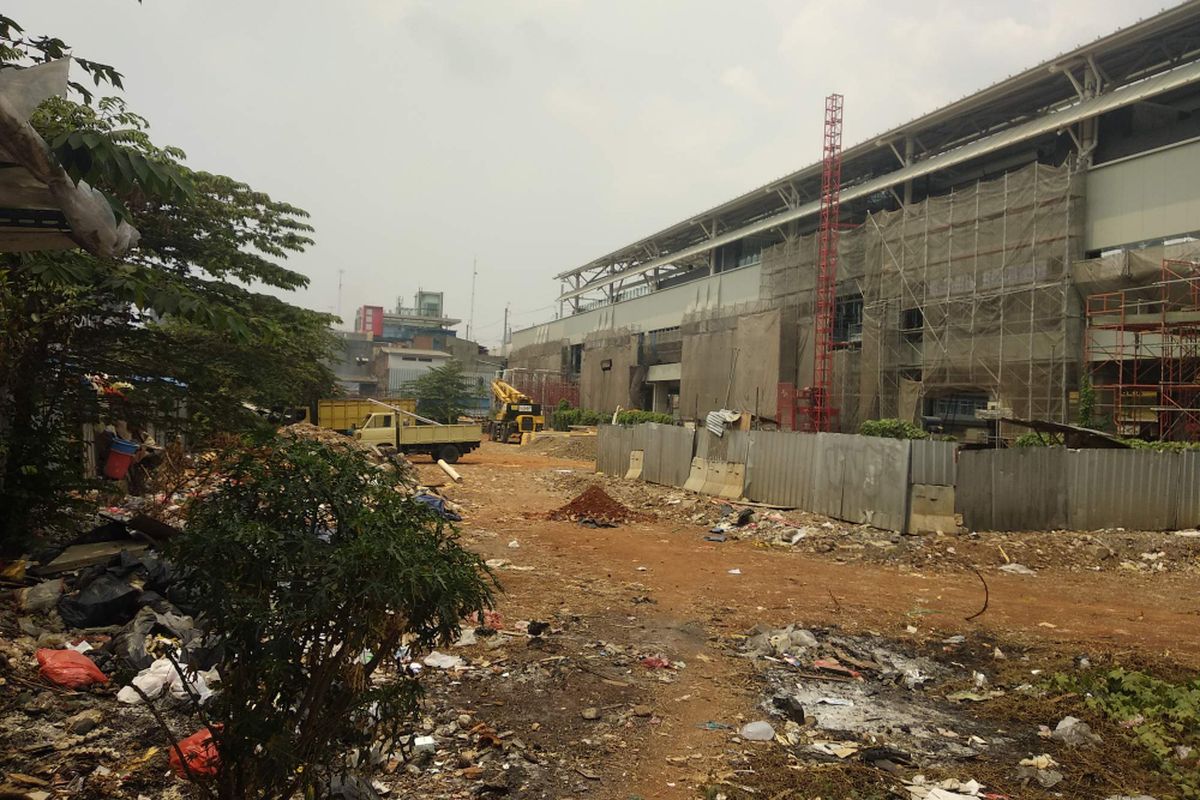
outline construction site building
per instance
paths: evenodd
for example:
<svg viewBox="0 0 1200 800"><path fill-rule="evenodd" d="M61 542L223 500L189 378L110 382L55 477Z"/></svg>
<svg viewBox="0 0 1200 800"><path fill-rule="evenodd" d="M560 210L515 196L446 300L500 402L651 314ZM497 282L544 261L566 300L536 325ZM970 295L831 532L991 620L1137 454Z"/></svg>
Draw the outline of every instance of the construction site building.
<svg viewBox="0 0 1200 800"><path fill-rule="evenodd" d="M1200 7L1191 1L1073 50L843 151L831 391L840 430L855 430L864 419L899 417L969 439L1012 434L1000 417L1074 421L1084 376L1097 387L1097 414L1141 436L1193 437L1198 391L1192 315L1199 307L1183 284L1200 247ZM508 366L578 382L579 405L601 411L620 405L698 418L719 407L737 408L788 424L813 375L815 282L822 169L819 162L557 276L561 286L559 319L514 332Z"/></svg>

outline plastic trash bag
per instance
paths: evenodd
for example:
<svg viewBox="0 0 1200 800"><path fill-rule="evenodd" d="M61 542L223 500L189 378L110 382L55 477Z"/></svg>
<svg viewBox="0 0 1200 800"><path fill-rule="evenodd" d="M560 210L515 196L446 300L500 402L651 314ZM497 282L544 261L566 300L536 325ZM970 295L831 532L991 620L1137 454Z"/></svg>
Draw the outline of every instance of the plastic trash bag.
<svg viewBox="0 0 1200 800"><path fill-rule="evenodd" d="M71 650L38 649L36 653L40 674L53 683L67 688L76 689L87 687L94 683L107 683L110 679L84 654Z"/></svg>
<svg viewBox="0 0 1200 800"><path fill-rule="evenodd" d="M171 746L169 761L171 767L177 776L183 779L204 778L216 777L220 763L219 754L211 732L207 727L178 742L178 749ZM184 762L179 758L182 751Z"/></svg>

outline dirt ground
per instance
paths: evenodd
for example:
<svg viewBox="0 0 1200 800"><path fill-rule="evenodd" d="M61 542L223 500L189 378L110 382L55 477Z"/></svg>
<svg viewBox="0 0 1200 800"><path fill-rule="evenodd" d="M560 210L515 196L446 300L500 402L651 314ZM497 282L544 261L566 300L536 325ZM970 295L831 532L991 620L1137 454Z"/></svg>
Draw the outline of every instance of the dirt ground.
<svg viewBox="0 0 1200 800"><path fill-rule="evenodd" d="M709 528L729 512L709 498L592 475L592 463L559 459L520 447L488 443L457 465L464 482L441 490L464 507L463 537L491 563L504 588L498 607L507 628L496 642L455 649L471 663L466 672L429 675L431 709L478 716L485 707L488 727L516 737L527 769L505 787L484 782L482 792L521 789L520 796L674 797L904 797L906 779L974 778L990 787L981 796L1101 798L1122 795L1175 796L1133 747L1067 747L1042 735L1068 713L1087 716L1077 698L1049 698L1034 689L1042 675L1083 665L1124 664L1193 677L1200 662L1197 538L1124 532L900 536L802 514L771 520L764 509L744 538L707 542ZM877 713L857 735L856 756L829 756L830 743L847 742L854 725L823 724L818 712L803 726L789 726L771 706L772 693L806 686L810 692L836 694L848 679ZM776 658L746 652L746 636L792 625L813 632L820 656L862 666L859 678L794 669ZM549 513L594 483L647 517L608 529L546 519ZM471 791L476 735L456 735L468 758L438 753L446 764L404 774L397 787L450 796ZM894 742L910 741L913 764L888 772L861 750ZM1050 754L1061 782L1045 790L1017 762ZM904 672L885 663L925 663L932 677L915 694L897 690ZM746 741L738 735L744 722L769 720L779 735L775 742ZM1116 727L1090 715L1093 728L1115 746L1123 735ZM922 724L951 742L933 750L920 741ZM549 622L547 633L531 638L520 631L529 620ZM417 464L426 483L446 484L435 466ZM807 530L795 545L779 546L779 531ZM999 568L1015 561L1037 574L1012 574ZM503 666L481 668L500 652Z"/></svg>
<svg viewBox="0 0 1200 800"><path fill-rule="evenodd" d="M804 513L733 504L667 487L598 476L587 458L589 441L567 437L532 448L487 442L456 465L464 480L456 485L435 465L418 458L407 480L437 489L461 512L460 537L484 558L502 586L495 611L463 625L463 639L434 653L411 653L403 668L422 671L425 699L410 748L390 748L353 763L383 797L644 800L783 800L1011 798L1089 800L1200 797L1200 726L1189 732L1195 711L1178 716L1179 734L1152 759L1132 710L1117 718L1089 704L1083 682L1123 666L1170 682L1173 709L1200 708L1200 682L1187 689L1200 667L1200 534L1111 531L1004 534L950 531L910 537ZM203 793L170 775L161 731L146 707L119 704L113 696L131 675L79 692L50 687L32 667L33 648L74 641L54 616L0 616L0 796L106 798L199 798ZM1054 731L1070 716L1091 727L1072 744ZM169 703L162 710L179 732L196 724ZM72 714L99 714L86 731L72 728ZM89 640L104 641L115 629L92 629ZM369 791L342 800L370 800Z"/></svg>

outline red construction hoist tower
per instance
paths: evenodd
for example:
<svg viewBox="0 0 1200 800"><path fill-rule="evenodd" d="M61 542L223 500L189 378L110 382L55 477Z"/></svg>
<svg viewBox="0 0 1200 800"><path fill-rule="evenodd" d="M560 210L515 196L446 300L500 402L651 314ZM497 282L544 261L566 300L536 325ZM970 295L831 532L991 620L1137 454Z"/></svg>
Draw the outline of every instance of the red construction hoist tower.
<svg viewBox="0 0 1200 800"><path fill-rule="evenodd" d="M826 97L823 154L823 164L815 306L814 371L810 405L811 429L815 431L832 431L839 411L831 406L833 340L836 305L836 290L840 213L843 113L843 95L834 93Z"/></svg>

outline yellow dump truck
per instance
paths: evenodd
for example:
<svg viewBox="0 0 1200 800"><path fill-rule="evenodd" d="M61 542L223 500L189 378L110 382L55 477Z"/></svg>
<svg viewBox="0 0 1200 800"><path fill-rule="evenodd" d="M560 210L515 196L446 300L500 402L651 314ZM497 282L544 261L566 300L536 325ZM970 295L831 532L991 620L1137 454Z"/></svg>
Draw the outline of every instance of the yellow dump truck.
<svg viewBox="0 0 1200 800"><path fill-rule="evenodd" d="M371 413L382 410L379 403L414 415L416 410L416 400L411 398L388 398L378 401L366 398L332 398L318 400L305 410L304 420L312 424L347 434L362 426L363 420ZM415 417L402 414L401 425L414 425L417 421Z"/></svg>
<svg viewBox="0 0 1200 800"><path fill-rule="evenodd" d="M378 445L389 445L406 454L420 453L429 455L434 461L440 459L452 464L457 462L461 456L478 448L482 440L482 428L478 423L462 424L436 424L412 415L380 407L377 403L373 411L365 416L353 433L354 437L361 442ZM403 419L411 420L412 424L404 422Z"/></svg>

